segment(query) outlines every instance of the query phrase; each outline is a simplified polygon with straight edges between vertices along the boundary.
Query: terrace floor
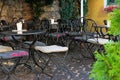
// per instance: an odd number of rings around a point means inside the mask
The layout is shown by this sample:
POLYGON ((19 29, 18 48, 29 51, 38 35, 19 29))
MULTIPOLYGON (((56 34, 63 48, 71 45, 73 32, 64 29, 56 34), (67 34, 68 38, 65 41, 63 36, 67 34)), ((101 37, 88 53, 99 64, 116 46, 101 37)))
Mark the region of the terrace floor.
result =
MULTIPOLYGON (((69 56, 67 56, 71 59, 67 61, 66 59, 66 64, 70 71, 71 70, 75 76, 74 78, 71 78, 70 75, 64 72, 57 71, 57 73, 56 73, 54 78, 52 79, 57 80, 90 80, 89 77, 90 72, 92 65, 94 61, 95 60, 88 58, 90 59, 86 58, 83 58, 80 54, 81 52, 85 53, 87 52, 80 51, 80 50, 76 48, 76 49, 69 51, 69 56)), ((41 76, 38 72, 38 74, 33 74, 35 73, 28 70, 27 71, 21 68, 20 68, 16 75, 19 79, 20 80, 50 80, 50 77, 44 74, 41 74, 41 76), (37 78, 39 75, 39 79, 37 78)), ((51 68, 49 68, 45 71, 50 72, 51 72, 51 68)), ((0 74, 1 76, 0 75, 0 80, 1 80, 2 76, 3 76, 1 72, 0 74)), ((13 80, 12 78, 11 80, 13 80)))

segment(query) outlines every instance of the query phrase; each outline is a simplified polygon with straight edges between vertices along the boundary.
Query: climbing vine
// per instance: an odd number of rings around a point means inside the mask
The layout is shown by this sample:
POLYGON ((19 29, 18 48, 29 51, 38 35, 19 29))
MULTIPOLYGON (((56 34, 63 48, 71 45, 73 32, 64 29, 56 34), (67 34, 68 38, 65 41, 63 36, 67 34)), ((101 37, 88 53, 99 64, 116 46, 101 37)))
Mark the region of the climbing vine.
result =
POLYGON ((74 1, 75 0, 59 0, 60 2, 61 11, 60 9, 61 18, 63 19, 67 19, 72 18, 73 11, 74 1))
MULTIPOLYGON (((81 1, 82 0, 59 0, 60 4, 61 11, 60 9, 61 18, 64 19, 76 18, 76 17, 80 16, 80 11, 81 7, 80 9, 81 1)), ((88 10, 88 0, 84 0, 83 3, 84 7, 83 5, 84 9, 84 16, 87 14, 88 10)))

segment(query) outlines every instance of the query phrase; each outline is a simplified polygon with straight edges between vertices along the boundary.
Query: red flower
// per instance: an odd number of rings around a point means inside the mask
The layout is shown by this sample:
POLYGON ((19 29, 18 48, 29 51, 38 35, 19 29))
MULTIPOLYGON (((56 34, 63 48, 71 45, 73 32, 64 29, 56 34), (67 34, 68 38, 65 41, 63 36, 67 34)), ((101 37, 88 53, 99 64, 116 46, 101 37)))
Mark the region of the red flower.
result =
POLYGON ((118 7, 117 5, 109 5, 111 6, 107 6, 104 10, 108 12, 112 12, 115 8, 119 8, 118 7))

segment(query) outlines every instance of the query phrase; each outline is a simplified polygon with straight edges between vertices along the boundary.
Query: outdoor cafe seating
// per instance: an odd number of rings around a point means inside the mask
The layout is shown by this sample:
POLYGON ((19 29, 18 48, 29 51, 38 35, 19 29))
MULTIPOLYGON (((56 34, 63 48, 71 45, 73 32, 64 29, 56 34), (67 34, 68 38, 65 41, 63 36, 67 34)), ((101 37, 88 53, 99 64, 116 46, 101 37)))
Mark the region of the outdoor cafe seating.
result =
POLYGON ((99 28, 96 22, 92 19, 87 19, 87 18, 82 22, 84 22, 83 26, 80 28, 82 28, 81 32, 82 33, 76 36, 73 36, 69 45, 70 49, 72 49, 71 45, 72 47, 74 45, 75 47, 74 43, 75 44, 79 45, 76 47, 80 47, 80 50, 86 51, 87 54, 83 53, 81 53, 82 56, 86 58, 92 58, 90 57, 94 58, 94 54, 93 54, 95 50, 100 49, 102 48, 100 47, 96 47, 94 43, 93 45, 93 42, 96 41, 96 43, 100 44, 105 43, 109 41, 109 39, 105 39, 105 36, 104 38, 105 35, 103 37, 103 30, 100 30, 105 28, 103 27, 104 28, 99 28), (101 42, 103 43, 100 43, 101 42))
MULTIPOLYGON (((60 68, 61 71, 64 71, 70 74, 70 76, 74 77, 73 73, 66 67, 65 62, 66 57, 68 54, 68 46, 62 46, 58 44, 48 44, 44 43, 45 38, 46 39, 49 39, 48 36, 51 37, 48 35, 52 33, 48 31, 50 30, 50 25, 48 20, 44 19, 40 22, 41 25, 39 29, 40 30, 44 31, 46 32, 42 35, 38 35, 37 40, 34 45, 33 47, 30 47, 30 50, 33 52, 32 55, 35 61, 35 64, 37 64, 37 66, 41 69, 40 74, 42 74, 42 73, 47 75, 51 77, 51 79, 53 79, 56 73, 56 70, 57 72, 60 68), (49 68, 49 65, 52 61, 52 64, 56 66, 57 69, 54 71, 52 75, 48 73, 45 72, 45 70, 48 66, 49 68), (59 54, 64 54, 61 58, 59 54), (37 44, 36 43, 40 43, 39 45, 37 44), (41 38, 38 38, 39 37, 41 38), (56 61, 58 62, 55 62, 56 61)), ((27 43, 31 43, 29 44, 27 45, 31 45, 32 42, 24 42, 27 43)))
POLYGON ((25 57, 29 56, 28 52, 24 50, 14 50, 9 46, 0 45, 0 70, 2 71, 4 75, 3 80, 13 79, 14 80, 14 79, 17 80, 19 79, 14 75, 14 72, 16 69, 20 64, 21 59, 24 57, 25 57))
MULTIPOLYGON (((9 23, 5 20, 0 20, 0 25, 1 23, 0 27, 1 29, 0 30, 1 32, 6 31, 15 30, 16 28, 16 24, 19 19, 15 19, 17 20, 14 20, 10 23, 9 23)), ((0 36, 0 40, 4 43, 6 44, 6 42, 11 44, 11 42, 12 44, 14 40, 13 40, 12 36, 0 36)), ((21 39, 22 41, 22 37, 20 36, 14 36, 15 39, 20 41, 21 39)))
POLYGON ((65 44, 64 45, 66 33, 65 35, 64 31, 65 30, 63 30, 66 25, 66 21, 61 19, 57 19, 59 20, 52 22, 53 21, 49 21, 49 31, 46 36, 47 42, 49 44, 58 44, 64 46, 65 44))
MULTIPOLYGON (((106 41, 107 42, 111 40, 107 39, 106 39, 102 37, 101 31, 97 30, 100 29, 96 26, 98 26, 94 20, 90 19, 82 18, 78 18, 80 19, 60 20, 62 19, 57 20, 58 22, 58 24, 56 24, 57 28, 58 29, 53 30, 52 28, 53 24, 50 24, 50 21, 46 19, 41 20, 40 23, 39 30, 26 30, 19 34, 16 32, 7 31, 10 33, 6 33, 6 31, 1 32, 2 35, 7 36, 5 35, 11 36, 11 37, 13 40, 13 44, 16 45, 12 48, 16 49, 20 49, 20 52, 19 50, 6 51, 8 52, 3 54, 11 55, 14 51, 16 52, 17 51, 17 54, 20 54, 20 56, 10 57, 7 58, 8 62, 11 58, 12 60, 14 59, 19 61, 15 63, 14 64, 15 68, 11 70, 6 73, 7 77, 9 75, 11 75, 12 71, 15 70, 16 66, 17 66, 21 59, 21 57, 28 56, 30 57, 28 60, 27 58, 28 62, 29 65, 35 68, 36 68, 36 66, 41 70, 39 71, 38 72, 38 79, 40 79, 40 77, 39 77, 42 73, 47 75, 53 79, 56 74, 57 71, 63 71, 67 73, 73 78, 75 77, 72 71, 68 69, 68 68, 65 64, 66 59, 68 59, 67 57, 69 54, 69 50, 72 49, 71 46, 77 47, 72 44, 72 42, 77 42, 77 44, 81 46, 78 47, 89 53, 90 54, 84 54, 81 53, 82 56, 86 57, 86 55, 89 55, 93 57, 91 58, 94 58, 93 51, 93 46, 100 44, 100 47, 95 48, 95 50, 102 49, 101 46, 101 42, 103 43, 103 40, 107 40, 106 41), (22 40, 19 42, 15 43, 14 41, 18 41, 17 39, 13 39, 14 37, 15 36, 33 36, 31 40, 29 42, 26 38, 26 40, 22 40), (51 75, 51 72, 50 74, 45 71, 47 69, 45 68, 51 67, 49 64, 55 65, 56 67, 56 68, 51 75), (21 55, 21 50, 22 49, 22 51, 27 50, 25 55, 21 55), (31 60, 32 57, 34 64, 29 63, 31 60), (81 22, 81 19, 83 19, 83 22, 81 22), (49 43, 48 41, 51 39, 51 40, 49 43), (102 41, 98 42, 100 41, 98 40, 102 40, 102 41), (22 44, 22 48, 20 44, 22 44), (24 46, 27 45, 28 47, 24 46), (95 42, 96 40, 96 44, 95 42), (61 55, 62 53, 62 57, 61 55)), ((1 60, 4 59, 3 55, 1 59, 1 60)), ((6 61, 6 58, 5 59, 6 61)))
POLYGON ((54 80, 54 76, 56 75, 57 71, 60 71, 58 70, 68 73, 73 79, 75 76, 71 70, 69 70, 65 64, 65 60, 68 53, 68 47, 66 46, 52 45, 46 45, 42 46, 35 46, 34 49, 34 53, 35 51, 34 55, 39 55, 38 58, 39 56, 38 61, 36 57, 35 61, 36 59, 37 61, 35 62, 38 62, 39 65, 39 59, 41 58, 44 64, 45 65, 40 65, 42 70, 40 74, 43 74, 41 73, 45 74, 51 77, 52 80, 54 80), (46 74, 45 69, 51 66, 48 65, 51 63, 56 66, 56 68, 53 72, 52 74, 48 73, 46 74), (64 54, 64 56, 61 56, 60 58, 60 54, 64 54), (44 58, 46 58, 47 56, 48 60, 44 60, 44 58))

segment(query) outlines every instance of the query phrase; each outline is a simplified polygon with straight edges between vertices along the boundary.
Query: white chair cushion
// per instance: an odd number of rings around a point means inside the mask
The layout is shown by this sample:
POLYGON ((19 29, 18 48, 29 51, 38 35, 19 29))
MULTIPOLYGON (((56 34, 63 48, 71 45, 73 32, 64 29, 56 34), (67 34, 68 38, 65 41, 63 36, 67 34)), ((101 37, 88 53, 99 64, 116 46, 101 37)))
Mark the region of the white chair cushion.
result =
POLYGON ((0 52, 5 52, 14 50, 10 47, 8 46, 7 46, 0 45, 0 52))
POLYGON ((100 44, 102 45, 112 41, 108 40, 110 39, 98 38, 93 38, 86 40, 91 43, 100 44))
POLYGON ((48 46, 35 46, 35 49, 40 51, 44 53, 48 53, 59 52, 63 52, 68 51, 68 47, 66 47, 55 45, 52 45, 48 46))

